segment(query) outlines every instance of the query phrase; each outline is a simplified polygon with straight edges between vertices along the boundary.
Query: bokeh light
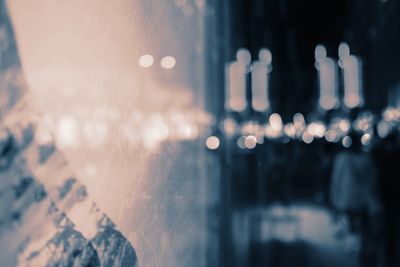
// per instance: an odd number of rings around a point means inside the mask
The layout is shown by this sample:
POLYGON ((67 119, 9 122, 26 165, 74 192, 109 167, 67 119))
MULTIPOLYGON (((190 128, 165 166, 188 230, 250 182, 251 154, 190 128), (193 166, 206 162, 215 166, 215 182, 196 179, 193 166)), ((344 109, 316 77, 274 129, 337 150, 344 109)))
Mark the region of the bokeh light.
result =
POLYGON ((167 69, 173 69, 175 67, 176 63, 176 59, 174 57, 170 56, 167 56, 162 58, 160 64, 162 68, 167 69))
POLYGON ((148 68, 152 66, 154 62, 154 60, 153 56, 149 55, 142 55, 139 60, 139 65, 144 68, 148 68))
POLYGON ((211 150, 217 150, 220 145, 220 141, 218 137, 214 136, 211 136, 206 139, 206 147, 211 150))

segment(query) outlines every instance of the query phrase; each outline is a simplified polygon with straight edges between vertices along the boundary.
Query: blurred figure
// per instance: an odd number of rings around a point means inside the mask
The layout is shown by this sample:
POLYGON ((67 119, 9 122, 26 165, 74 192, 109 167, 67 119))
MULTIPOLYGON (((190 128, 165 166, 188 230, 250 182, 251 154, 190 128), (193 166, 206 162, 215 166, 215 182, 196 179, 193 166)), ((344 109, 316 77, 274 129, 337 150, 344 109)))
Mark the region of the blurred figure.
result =
POLYGON ((381 206, 377 190, 377 179, 376 168, 372 159, 369 153, 363 151, 359 136, 353 132, 350 136, 352 142, 349 148, 337 154, 334 160, 333 170, 330 190, 331 196, 331 202, 335 210, 349 222, 350 231, 359 235, 361 244, 359 262, 359 267, 364 267, 377 266, 378 261, 377 238, 379 235, 379 221, 381 210, 381 206))

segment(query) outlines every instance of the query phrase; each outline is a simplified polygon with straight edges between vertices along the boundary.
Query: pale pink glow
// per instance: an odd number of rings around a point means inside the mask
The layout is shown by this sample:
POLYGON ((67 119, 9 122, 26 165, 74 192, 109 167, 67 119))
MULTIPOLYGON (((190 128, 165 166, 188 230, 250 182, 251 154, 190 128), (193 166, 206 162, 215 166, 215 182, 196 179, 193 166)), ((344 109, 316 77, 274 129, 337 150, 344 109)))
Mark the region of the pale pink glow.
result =
POLYGON ((269 76, 272 69, 272 64, 271 66, 272 59, 272 55, 269 49, 264 48, 259 50, 259 61, 253 62, 252 67, 252 105, 253 109, 260 112, 264 112, 268 110, 270 106, 269 97, 269 76))
POLYGON ((149 55, 142 55, 139 60, 139 64, 141 67, 148 68, 152 66, 154 62, 154 60, 153 56, 149 55))
POLYGON ((293 123, 289 123, 284 126, 284 131, 286 135, 292 138, 294 138, 296 133, 296 130, 293 123))
POLYGON ((170 56, 165 56, 167 57, 162 58, 160 64, 162 68, 167 69, 171 69, 175 67, 176 63, 176 59, 174 57, 170 56))
POLYGON ((363 93, 362 74, 362 67, 361 60, 355 56, 350 54, 350 50, 349 46, 345 43, 341 43, 338 50, 339 56, 339 66, 343 69, 344 89, 344 104, 349 108, 361 107, 364 103, 363 93))
POLYGON ((250 149, 254 149, 255 148, 257 144, 257 140, 255 136, 251 135, 246 137, 244 143, 246 148, 250 149))
POLYGON ((221 127, 228 136, 233 136, 235 132, 237 127, 237 123, 234 119, 230 118, 225 118, 222 123, 222 127, 221 127))
POLYGON ((337 133, 333 130, 330 130, 326 131, 325 135, 325 139, 329 142, 337 142, 339 139, 339 137, 337 133))
POLYGON ((321 122, 313 122, 309 124, 307 128, 307 131, 313 136, 321 138, 324 137, 326 130, 326 129, 325 125, 321 122))
POLYGON ((208 149, 212 150, 216 150, 220 145, 220 141, 218 137, 214 136, 211 136, 206 139, 206 145, 208 149))
POLYGON ((283 126, 282 120, 280 115, 276 113, 274 113, 270 115, 269 119, 269 123, 274 131, 279 132, 282 130, 283 126))
POLYGON ((254 135, 258 132, 260 127, 259 126, 257 122, 253 121, 249 121, 242 126, 242 130, 241 131, 243 135, 254 135))
POLYGON ((72 147, 76 147, 80 145, 79 140, 78 126, 75 119, 73 117, 67 116, 63 116, 59 121, 58 126, 56 130, 57 138, 56 137, 56 142, 58 142, 59 147, 63 148, 72 147))
POLYGON ((266 137, 273 138, 277 138, 281 136, 281 130, 276 130, 278 129, 274 128, 269 124, 267 124, 264 129, 264 133, 266 137))
POLYGON ((305 131, 302 136, 303 143, 304 141, 306 144, 310 144, 314 139, 313 135, 307 131, 305 131))
POLYGON ((361 142, 363 145, 367 145, 371 142, 371 138, 372 138, 371 134, 367 133, 365 134, 361 137, 361 142))
POLYGON ((322 109, 326 110, 330 110, 335 108, 339 105, 338 92, 338 83, 337 78, 338 76, 336 63, 333 59, 326 57, 322 57, 319 53, 324 54, 316 49, 316 62, 318 73, 320 91, 319 92, 319 104, 322 109))
MULTIPOLYGON (((47 127, 51 129, 57 144, 67 158, 71 167, 80 179, 87 185, 89 193, 99 206, 117 225, 132 243, 143 266, 178 266, 179 255, 192 253, 192 242, 196 240, 196 249, 201 243, 201 231, 192 232, 183 227, 184 235, 173 232, 165 217, 165 210, 176 207, 166 200, 159 185, 163 184, 164 189, 170 186, 171 173, 194 172, 193 177, 185 177, 201 184, 203 180, 196 164, 192 163, 187 156, 184 167, 174 164, 186 148, 183 141, 197 144, 192 154, 200 155, 204 145, 200 138, 206 125, 211 122, 211 117, 203 111, 201 99, 194 98, 202 93, 201 80, 203 65, 201 59, 192 65, 193 55, 203 49, 200 44, 202 39, 201 16, 196 17, 201 10, 178 9, 173 1, 140 0, 102 1, 98 0, 78 1, 55 1, 49 0, 27 1, 17 0, 8 2, 16 33, 23 68, 32 96, 40 110, 49 118, 50 123, 44 127, 40 136, 42 142, 48 142, 47 127), (169 242, 180 242, 181 247, 167 250, 160 247, 170 247, 169 242), (160 64, 164 58, 165 63, 163 68, 160 64)), ((197 225, 195 229, 202 229, 203 213, 201 207, 192 205, 195 201, 189 197, 183 205, 185 209, 196 209, 197 217, 186 225, 197 225)), ((72 214, 77 217, 81 216, 81 211, 77 210, 72 214)), ((204 2, 198 1, 197 6, 204 6, 204 2)))
POLYGON ((226 68, 226 88, 225 92, 226 96, 225 99, 225 108, 228 110, 240 112, 244 111, 247 107, 248 104, 246 98, 246 76, 247 68, 251 61, 251 57, 250 52, 245 49, 239 49, 236 56, 237 60, 228 64, 226 68))
POLYGON ((345 133, 347 133, 350 129, 351 125, 349 121, 346 119, 342 119, 341 121, 340 119, 339 126, 340 130, 345 133))

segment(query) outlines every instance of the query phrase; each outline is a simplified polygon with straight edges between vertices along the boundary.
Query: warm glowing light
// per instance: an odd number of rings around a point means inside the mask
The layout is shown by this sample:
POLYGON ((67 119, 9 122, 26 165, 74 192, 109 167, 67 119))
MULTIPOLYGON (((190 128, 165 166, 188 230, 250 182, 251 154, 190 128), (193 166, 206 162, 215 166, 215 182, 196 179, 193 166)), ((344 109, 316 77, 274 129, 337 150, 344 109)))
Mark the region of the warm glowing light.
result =
POLYGON ((200 113, 190 114, 190 113, 175 110, 165 113, 143 113, 137 112, 133 113, 131 117, 121 129, 121 133, 131 145, 141 145, 147 149, 154 150, 159 148, 160 144, 166 141, 178 141, 193 140, 197 139, 204 130, 204 125, 209 125, 202 114, 200 113))
POLYGON ((263 127, 260 125, 255 121, 250 121, 246 123, 245 123, 242 128, 241 133, 246 136, 251 135, 255 136, 257 140, 257 143, 260 144, 264 143, 264 134, 263 127))
POLYGON ((364 145, 368 145, 371 141, 372 138, 370 134, 367 133, 365 134, 361 137, 361 143, 364 145))
POLYGON ((318 45, 315 49, 315 66, 318 72, 319 88, 319 104, 322 109, 326 110, 330 110, 335 108, 339 103, 338 95, 337 68, 335 61, 327 56, 326 48, 322 45, 318 45))
POLYGON ((347 136, 345 136, 342 140, 342 144, 345 148, 349 148, 352 144, 352 140, 351 137, 347 136))
POLYGON ((289 123, 284 126, 284 131, 287 136, 291 138, 295 137, 296 133, 296 130, 293 123, 289 123))
POLYGON ((361 61, 357 57, 350 54, 350 49, 347 43, 341 43, 338 50, 339 56, 339 64, 343 71, 344 87, 344 104, 349 108, 353 108, 357 107, 362 106, 364 101, 363 97, 362 88, 362 70, 361 61))
POLYGON ((153 56, 149 55, 142 55, 139 60, 139 65, 144 68, 148 68, 152 66, 154 62, 154 60, 153 56))
POLYGON ((161 143, 169 138, 182 139, 186 139, 190 137, 192 133, 191 130, 190 125, 188 125, 183 121, 175 122, 173 126, 174 128, 174 135, 170 137, 170 131, 169 127, 164 118, 161 114, 157 113, 155 114, 151 114, 148 119, 142 122, 141 136, 139 141, 143 144, 145 148, 152 149, 157 147, 161 143))
POLYGON ((373 114, 370 112, 364 112, 359 115, 359 116, 353 123, 353 127, 356 131, 360 131, 365 132, 372 127, 372 125, 374 118, 373 114))
POLYGON ((308 132, 313 136, 319 137, 320 138, 324 137, 324 136, 326 129, 325 125, 321 122, 312 122, 307 128, 308 132))
POLYGON ((217 150, 220 145, 220 141, 218 137, 214 136, 211 136, 207 138, 206 143, 207 148, 211 150, 217 150))
POLYGON ((300 125, 304 125, 305 124, 305 120, 304 116, 300 113, 296 113, 293 118, 293 120, 295 127, 300 125))
POLYGON ((259 125, 254 121, 247 121, 243 126, 241 131, 243 135, 255 135, 258 131, 259 125))
POLYGON ((259 60, 254 62, 252 66, 252 71, 251 75, 252 83, 252 106, 255 111, 264 112, 268 110, 270 106, 269 95, 269 73, 271 72, 272 68, 271 64, 272 58, 271 52, 268 49, 264 48, 259 50, 259 60))
POLYGON ((335 131, 333 130, 330 130, 326 131, 325 135, 325 139, 329 142, 335 142, 339 141, 339 137, 335 131))
POLYGON ((257 144, 257 140, 255 136, 251 135, 245 138, 244 144, 246 148, 251 149, 255 148, 257 144))
POLYGON ((318 124, 316 130, 316 136, 320 138, 324 137, 325 131, 326 133, 326 128, 324 124, 320 123, 322 124, 318 124))
POLYGON ((196 125, 189 123, 183 123, 179 125, 178 124, 177 130, 178 134, 178 138, 181 140, 195 140, 198 136, 198 129, 196 125))
POLYGON ((281 131, 283 127, 283 125, 282 120, 280 115, 276 113, 274 113, 270 115, 269 119, 269 123, 274 131, 281 131))
POLYGON ((237 126, 237 124, 235 120, 231 118, 227 118, 223 120, 223 129, 225 133, 229 136, 233 136, 236 130, 237 126))
POLYGON ((296 132, 296 137, 297 135, 300 139, 302 135, 302 134, 305 129, 305 120, 304 116, 300 113, 296 113, 293 117, 293 122, 296 132))
POLYGON ((237 61, 228 64, 225 71, 226 82, 225 95, 225 108, 231 111, 242 112, 247 108, 246 91, 246 75, 248 75, 248 71, 251 60, 251 56, 248 50, 244 49, 239 49, 237 53, 237 61))
POLYGON ((339 128, 342 132, 347 133, 350 129, 351 125, 349 121, 350 120, 345 119, 341 119, 343 120, 340 120, 339 124, 339 128))
POLYGON ((308 144, 312 143, 313 139, 314 139, 313 135, 312 135, 307 131, 305 131, 302 136, 302 139, 304 143, 308 144))
POLYGON ((162 58, 160 63, 162 68, 167 69, 171 69, 175 67, 176 63, 176 59, 174 57, 170 56, 165 56, 167 57, 162 58))
POLYGON ((281 132, 279 131, 274 130, 271 126, 270 124, 267 124, 264 129, 264 135, 269 138, 273 138, 271 139, 277 138, 281 136, 281 132))
POLYGON ((400 110, 392 107, 388 108, 383 112, 383 118, 388 122, 399 120, 400 120, 400 110))
POLYGON ((78 127, 76 120, 72 117, 68 116, 64 116, 59 120, 56 138, 57 144, 62 147, 75 147, 77 146, 79 142, 78 127))
POLYGON ((360 131, 366 131, 368 129, 369 125, 368 126, 368 121, 367 121, 364 119, 359 119, 354 122, 354 129, 360 131))

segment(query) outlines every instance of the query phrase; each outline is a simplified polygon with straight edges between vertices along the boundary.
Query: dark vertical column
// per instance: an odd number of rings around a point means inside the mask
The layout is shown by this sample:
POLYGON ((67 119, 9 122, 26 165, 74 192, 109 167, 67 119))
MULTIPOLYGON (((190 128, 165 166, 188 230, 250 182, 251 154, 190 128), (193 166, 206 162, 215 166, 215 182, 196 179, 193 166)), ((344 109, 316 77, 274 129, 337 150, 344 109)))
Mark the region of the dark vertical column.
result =
MULTIPOLYGON (((225 64, 230 61, 231 48, 230 41, 230 6, 231 2, 228 0, 209 0, 207 3, 205 24, 206 34, 206 68, 205 72, 206 78, 206 109, 213 114, 218 121, 223 117, 224 113, 225 64)), ((217 156, 220 166, 220 171, 219 184, 219 206, 217 210, 218 224, 218 251, 218 266, 225 267, 234 267, 232 250, 231 187, 230 160, 231 156, 229 145, 222 141, 223 150, 217 156)), ((209 266, 214 266, 212 262, 209 262, 209 266)), ((210 214, 212 217, 216 214, 210 214)))

